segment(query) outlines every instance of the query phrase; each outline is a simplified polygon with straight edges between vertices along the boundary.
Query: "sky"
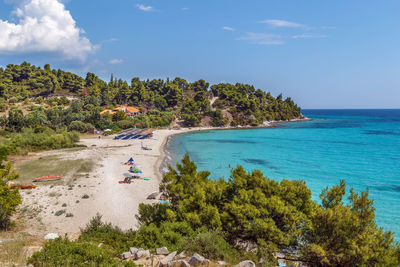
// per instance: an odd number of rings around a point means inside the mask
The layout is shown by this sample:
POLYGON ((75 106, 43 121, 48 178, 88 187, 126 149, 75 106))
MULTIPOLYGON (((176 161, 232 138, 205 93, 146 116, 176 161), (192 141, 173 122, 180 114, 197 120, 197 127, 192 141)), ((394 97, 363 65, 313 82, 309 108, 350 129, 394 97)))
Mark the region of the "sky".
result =
POLYGON ((60 68, 85 76, 87 72, 92 72, 108 81, 111 75, 130 81, 134 76, 143 79, 180 77, 192 81, 203 79, 213 84, 222 82, 251 84, 276 96, 280 93, 291 98, 303 108, 400 108, 400 1, 396 0, 250 0, 84 0, 0 0, 0 67, 25 61, 42 66, 48 62, 54 68, 60 68))

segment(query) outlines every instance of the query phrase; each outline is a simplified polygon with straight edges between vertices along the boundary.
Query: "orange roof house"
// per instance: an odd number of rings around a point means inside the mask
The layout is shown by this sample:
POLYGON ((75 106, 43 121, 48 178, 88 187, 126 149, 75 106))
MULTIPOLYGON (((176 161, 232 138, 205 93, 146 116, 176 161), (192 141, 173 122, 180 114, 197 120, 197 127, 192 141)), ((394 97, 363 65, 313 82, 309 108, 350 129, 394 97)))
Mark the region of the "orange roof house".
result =
POLYGON ((124 111, 129 117, 133 117, 140 113, 139 109, 135 107, 124 105, 120 105, 120 106, 115 108, 112 110, 106 109, 100 112, 100 114, 103 114, 108 113, 113 114, 117 112, 118 111, 124 111))

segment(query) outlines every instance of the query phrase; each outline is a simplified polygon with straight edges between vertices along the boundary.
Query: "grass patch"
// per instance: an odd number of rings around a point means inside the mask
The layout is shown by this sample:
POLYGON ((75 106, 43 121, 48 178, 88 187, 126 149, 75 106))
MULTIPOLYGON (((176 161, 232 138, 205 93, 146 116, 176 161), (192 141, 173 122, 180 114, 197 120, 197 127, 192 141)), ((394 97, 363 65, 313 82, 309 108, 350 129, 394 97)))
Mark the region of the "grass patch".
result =
POLYGON ((23 182, 30 182, 36 177, 51 175, 62 175, 64 178, 58 181, 44 182, 40 184, 61 184, 67 182, 67 183, 74 178, 78 178, 83 176, 82 172, 91 172, 95 164, 90 160, 75 159, 77 160, 61 159, 59 155, 55 156, 47 156, 39 158, 34 160, 21 162, 16 164, 15 166, 20 175, 18 181, 23 182))

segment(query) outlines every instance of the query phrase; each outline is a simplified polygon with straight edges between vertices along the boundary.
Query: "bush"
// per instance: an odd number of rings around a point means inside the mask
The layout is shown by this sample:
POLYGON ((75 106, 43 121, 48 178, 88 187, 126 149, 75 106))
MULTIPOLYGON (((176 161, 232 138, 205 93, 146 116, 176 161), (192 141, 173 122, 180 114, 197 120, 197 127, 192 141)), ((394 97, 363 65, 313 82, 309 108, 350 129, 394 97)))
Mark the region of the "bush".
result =
POLYGON ((67 211, 65 210, 58 210, 55 214, 55 216, 59 216, 65 213, 67 211))
POLYGON ((92 129, 94 129, 94 126, 89 123, 85 123, 81 121, 72 121, 68 127, 68 130, 71 131, 76 131, 81 133, 85 133, 92 129))
POLYGON ((15 212, 18 205, 22 203, 20 194, 19 194, 18 190, 13 190, 9 189, 8 185, 7 185, 2 182, 0 182, 0 229, 8 229, 11 225, 10 216, 15 212))
POLYGON ((90 243, 72 242, 67 239, 58 239, 46 242, 41 251, 34 253, 32 257, 28 261, 29 264, 33 264, 35 266, 135 266, 133 262, 124 262, 114 259, 114 256, 110 250, 90 243))
POLYGON ((182 249, 188 252, 193 253, 198 253, 207 258, 216 260, 220 260, 222 259, 228 262, 232 262, 237 257, 237 253, 235 249, 228 243, 224 239, 219 232, 205 231, 206 232, 201 232, 196 235, 197 236, 185 238, 182 243, 182 249))
POLYGON ((88 199, 89 197, 90 196, 86 194, 82 196, 82 199, 88 199))
POLYGON ((66 217, 73 217, 73 214, 72 213, 68 213, 67 212, 66 217))

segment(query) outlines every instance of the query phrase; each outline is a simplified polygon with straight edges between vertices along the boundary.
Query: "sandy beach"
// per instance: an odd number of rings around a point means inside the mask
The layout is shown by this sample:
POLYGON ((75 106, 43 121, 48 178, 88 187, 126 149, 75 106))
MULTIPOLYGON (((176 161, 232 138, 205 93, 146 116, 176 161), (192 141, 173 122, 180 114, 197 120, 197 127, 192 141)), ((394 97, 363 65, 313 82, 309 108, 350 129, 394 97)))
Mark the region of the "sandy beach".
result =
MULTIPOLYGON (((201 130, 198 128, 171 130, 167 129, 155 130, 153 138, 144 140, 114 140, 112 135, 107 137, 94 135, 82 139, 78 144, 86 146, 80 149, 48 151, 37 154, 34 158, 57 156, 64 160, 80 160, 84 162, 89 160, 94 163, 93 169, 82 177, 63 181, 57 184, 48 183, 44 184, 38 184, 38 187, 32 190, 20 190, 23 197, 23 203, 20 208, 20 216, 25 219, 26 225, 29 225, 29 232, 34 235, 43 236, 48 233, 57 233, 62 236, 66 234, 73 236, 77 233, 98 213, 102 215, 104 220, 125 230, 138 228, 136 217, 140 203, 151 203, 155 200, 147 200, 147 195, 158 191, 161 175, 159 170, 164 157, 164 146, 170 136, 187 132, 201 130), (135 180, 130 184, 120 184, 117 182, 124 179, 124 173, 128 172, 129 166, 124 164, 131 156, 143 172, 140 176, 150 180, 135 180), (153 150, 141 150, 142 144, 153 150), (65 212, 60 215, 56 215, 60 210, 65 212), (82 198, 85 194, 89 198, 82 198), (68 213, 73 216, 66 217, 68 213)), ((201 128, 205 130, 210 128, 201 128)))

